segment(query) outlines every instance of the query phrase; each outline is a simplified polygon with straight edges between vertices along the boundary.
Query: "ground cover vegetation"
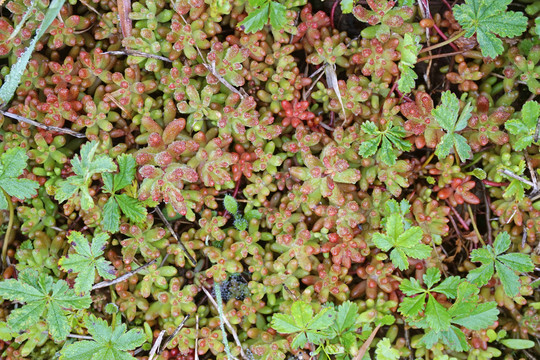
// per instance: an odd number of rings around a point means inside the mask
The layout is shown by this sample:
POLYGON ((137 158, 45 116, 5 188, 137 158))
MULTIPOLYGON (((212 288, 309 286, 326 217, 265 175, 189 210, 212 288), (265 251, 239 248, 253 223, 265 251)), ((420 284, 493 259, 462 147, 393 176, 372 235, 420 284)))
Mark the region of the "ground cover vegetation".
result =
POLYGON ((5 359, 115 360, 272 359, 357 360, 438 359, 540 359, 540 102, 540 2, 532 0, 341 0, 0 0, 0 218, 2 279, 0 283, 0 358, 5 359))

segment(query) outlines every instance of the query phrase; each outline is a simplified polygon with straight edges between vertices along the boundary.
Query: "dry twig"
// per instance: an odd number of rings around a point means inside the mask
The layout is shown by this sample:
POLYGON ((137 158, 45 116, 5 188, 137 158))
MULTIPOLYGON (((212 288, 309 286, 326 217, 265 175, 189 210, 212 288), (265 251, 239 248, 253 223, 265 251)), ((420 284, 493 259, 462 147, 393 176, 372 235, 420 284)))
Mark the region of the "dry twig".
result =
POLYGON ((155 263, 157 259, 154 259, 148 263, 134 270, 132 270, 125 274, 113 280, 109 280, 100 282, 101 283, 95 284, 92 288, 92 290, 94 290, 112 285, 119 283, 127 279, 133 275, 134 275, 142 270, 143 270, 155 263))
MULTIPOLYGON (((241 343, 235 330, 226 317, 224 317, 224 320, 225 324, 231 333, 234 339, 236 344, 240 349, 240 353, 244 359, 248 359, 245 354, 242 347, 241 343)), ((201 288, 205 293, 208 299, 216 309, 218 309, 218 305, 217 303, 208 290, 203 286, 201 286, 201 288)))
POLYGON ((196 266, 196 261, 182 242, 176 233, 172 228, 169 221, 167 220, 159 208, 160 207, 155 207, 156 211, 161 219, 164 223, 173 236, 175 238, 182 248, 186 256, 194 267, 196 266))
POLYGON ((86 138, 86 134, 79 133, 70 129, 62 128, 54 126, 48 126, 22 116, 5 111, 1 110, 0 109, 0 113, 5 116, 11 118, 20 122, 26 123, 43 129, 49 131, 53 131, 73 136, 79 138, 86 138))

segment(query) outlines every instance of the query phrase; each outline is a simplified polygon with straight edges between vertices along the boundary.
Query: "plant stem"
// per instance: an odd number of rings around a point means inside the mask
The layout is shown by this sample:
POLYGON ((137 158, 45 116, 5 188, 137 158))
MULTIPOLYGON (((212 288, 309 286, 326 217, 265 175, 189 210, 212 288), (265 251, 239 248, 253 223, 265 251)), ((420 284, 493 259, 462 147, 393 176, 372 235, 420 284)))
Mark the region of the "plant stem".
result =
POLYGON ((449 56, 453 56, 456 55, 461 54, 465 51, 461 50, 463 51, 459 51, 448 53, 434 55, 422 57, 417 60, 417 63, 424 61, 430 60, 432 59, 441 58, 449 56))
POLYGON ((421 49, 421 50, 419 53, 419 54, 433 50, 444 46, 453 42, 461 37, 465 34, 465 31, 462 31, 457 34, 453 36, 447 40, 425 48, 421 49))
POLYGON ((474 215, 472 209, 470 205, 467 205, 468 212, 471 219, 471 220, 475 233, 479 240, 485 248, 486 245, 477 227, 476 220, 475 222, 474 215))
POLYGON ((8 246, 10 239, 12 235, 12 231, 15 214, 14 213, 14 206, 11 200, 11 198, 3 188, 2 190, 8 204, 9 213, 9 217, 8 226, 6 232, 4 236, 4 240, 2 248, 2 264, 5 269, 7 262, 6 262, 8 246))

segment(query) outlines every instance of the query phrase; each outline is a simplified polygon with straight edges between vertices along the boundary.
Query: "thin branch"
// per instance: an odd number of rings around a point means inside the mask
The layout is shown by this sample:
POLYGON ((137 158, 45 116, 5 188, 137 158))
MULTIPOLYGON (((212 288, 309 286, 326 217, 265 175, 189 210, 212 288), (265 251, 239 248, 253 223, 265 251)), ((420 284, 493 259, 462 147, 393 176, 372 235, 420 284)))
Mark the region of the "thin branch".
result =
POLYGON ((161 354, 164 350, 168 343, 172 341, 173 339, 179 332, 183 327, 186 322, 190 317, 190 314, 187 314, 182 321, 177 327, 174 331, 165 341, 161 347, 158 353, 159 354, 161 354))
POLYGON ((154 259, 148 263, 134 270, 132 270, 125 274, 113 280, 111 280, 103 281, 93 286, 92 289, 93 290, 99 289, 105 287, 119 283, 129 278, 139 272, 145 269, 155 263, 157 259, 154 259))
POLYGON ((166 331, 164 330, 162 330, 159 334, 154 343, 150 351, 148 360, 153 360, 156 353, 163 339, 163 337, 166 331))
MULTIPOLYGON (((242 347, 241 343, 235 330, 226 317, 224 317, 224 320, 225 324, 233 336, 234 339, 236 344, 240 349, 241 354, 244 359, 248 359, 245 354, 242 347)), ((214 299, 208 290, 203 286, 201 286, 201 288, 205 293, 208 299, 212 304, 215 308, 219 310, 217 302, 214 299)))
POLYGON ((364 356, 369 348, 382 324, 378 324, 374 329, 370 335, 366 340, 362 346, 359 351, 353 359, 354 360, 359 360, 363 359, 364 356))
POLYGON ((534 183, 520 176, 515 174, 511 171, 506 169, 501 169, 500 172, 507 176, 522 182, 523 183, 530 186, 536 191, 538 190, 534 183))
MULTIPOLYGON (((68 334, 67 336, 68 338, 72 338, 86 340, 93 340, 93 337, 91 336, 82 335, 72 334, 68 334)), ((47 333, 46 331, 45 333, 47 333)))
POLYGON ((104 54, 119 55, 138 56, 139 57, 150 58, 167 62, 172 63, 172 62, 169 58, 162 56, 152 54, 134 50, 126 49, 122 50, 114 51, 109 51, 102 53, 104 54))
POLYGON ((173 236, 175 238, 182 248, 186 256, 194 267, 196 266, 196 261, 182 242, 176 233, 172 228, 169 221, 166 219, 159 207, 155 207, 156 211, 161 219, 164 223, 173 236))
POLYGON ((41 128, 48 131, 53 131, 66 134, 79 138, 86 138, 86 135, 69 129, 52 126, 45 125, 35 121, 16 114, 11 113, 6 111, 0 110, 0 114, 21 122, 41 128))

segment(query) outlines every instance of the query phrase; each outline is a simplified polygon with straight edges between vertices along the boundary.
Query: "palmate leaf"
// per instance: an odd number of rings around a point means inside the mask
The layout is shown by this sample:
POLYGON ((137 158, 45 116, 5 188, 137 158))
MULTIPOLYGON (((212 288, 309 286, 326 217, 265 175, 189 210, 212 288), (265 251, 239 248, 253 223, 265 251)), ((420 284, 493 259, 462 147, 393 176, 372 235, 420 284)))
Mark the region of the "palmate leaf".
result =
POLYGON ((459 108, 459 101, 456 95, 449 91, 442 93, 441 104, 432 110, 432 114, 437 122, 447 133, 442 137, 441 142, 437 145, 436 154, 439 158, 446 158, 454 147, 457 153, 463 161, 472 157, 472 151, 465 138, 455 132, 465 129, 472 113, 472 105, 467 102, 458 119, 459 108))
MULTIPOLYGON (((18 147, 9 149, 0 156, 0 187, 10 196, 12 196, 22 200, 28 199, 35 195, 39 186, 38 182, 28 179, 19 179, 27 165, 28 157, 24 149, 18 147)), ((6 199, 3 191, 0 191, 0 209, 7 209, 10 199, 6 199)))
POLYGON ((68 309, 78 310, 88 308, 91 303, 91 299, 88 295, 80 297, 71 289, 65 281, 61 280, 54 282, 52 277, 43 273, 39 273, 35 270, 28 268, 20 272, 17 280, 13 279, 9 279, 0 283, 0 296, 4 299, 23 302, 25 305, 12 311, 8 317, 7 322, 10 328, 16 331, 23 331, 31 327, 42 318, 45 312, 47 313, 45 320, 48 326, 48 330, 54 340, 59 341, 65 340, 71 328, 68 322, 66 315, 68 309))
POLYGON ((79 232, 72 232, 68 238, 76 252, 61 258, 59 261, 60 268, 65 271, 77 273, 78 275, 76 279, 74 288, 77 293, 89 293, 94 283, 96 269, 101 277, 109 280, 115 278, 115 272, 114 268, 109 261, 105 260, 102 256, 108 240, 108 235, 104 233, 100 233, 94 237, 91 246, 86 237, 79 232))
POLYGON ((93 141, 84 144, 81 148, 80 156, 75 156, 71 161, 72 168, 75 174, 57 183, 57 189, 55 195, 55 199, 61 202, 68 200, 73 196, 79 192, 81 199, 80 205, 83 210, 89 210, 95 205, 92 197, 89 193, 88 188, 94 174, 112 172, 116 170, 116 166, 112 160, 106 155, 95 155, 99 147, 99 142, 93 141))
POLYGON ((114 327, 109 327, 106 321, 91 314, 85 319, 85 325, 95 341, 78 341, 66 347, 60 351, 60 360, 136 360, 136 358, 129 354, 127 351, 133 350, 144 343, 146 338, 143 332, 139 329, 132 329, 126 332, 126 325, 121 323, 120 316, 117 317, 117 322, 114 327))
POLYGON ((509 120, 505 123, 505 127, 511 134, 516 136, 512 143, 514 150, 521 151, 533 144, 535 132, 540 114, 540 103, 531 100, 526 102, 523 106, 521 112, 521 117, 517 119, 513 119, 509 120))
POLYGON ((401 58, 398 67, 400 71, 400 77, 398 81, 398 90, 404 93, 408 93, 415 87, 415 81, 418 77, 416 73, 413 69, 417 61, 418 52, 420 51, 421 47, 419 43, 419 37, 414 37, 408 33, 404 35, 404 36, 398 48, 401 54, 401 58))
POLYGON ((493 275, 495 270, 500 280, 507 295, 513 297, 518 295, 520 286, 519 277, 515 272, 529 272, 534 269, 534 265, 529 255, 518 253, 514 253, 502 254, 509 249, 511 244, 510 236, 507 232, 502 232, 497 235, 493 246, 488 245, 482 248, 471 251, 471 261, 483 263, 481 266, 469 272, 467 279, 472 283, 478 286, 482 286, 488 283, 493 275))
POLYGON ((391 166, 395 164, 397 157, 394 149, 401 151, 409 151, 412 145, 407 141, 403 139, 406 135, 406 134, 403 128, 396 126, 391 122, 389 123, 384 131, 380 131, 374 123, 369 121, 363 123, 361 127, 364 133, 372 136, 370 139, 363 141, 359 148, 358 154, 364 157, 369 157, 377 153, 381 161, 391 166), (380 144, 381 148, 377 151, 380 144))
POLYGON ((408 261, 408 257, 419 259, 424 259, 430 256, 431 250, 429 246, 421 243, 423 235, 422 229, 417 226, 411 227, 405 231, 402 218, 400 214, 394 213, 386 217, 386 221, 385 226, 386 234, 376 233, 373 236, 373 243, 380 249, 386 252, 393 248, 390 254, 390 259, 395 266, 402 270, 406 270, 409 266, 408 261))
POLYGON ((453 6, 453 13, 455 18, 465 31, 465 37, 471 37, 476 33, 478 42, 483 56, 487 57, 494 58, 501 54, 504 50, 503 43, 496 35, 504 37, 512 37, 521 35, 527 28, 527 18, 520 12, 506 11, 507 7, 511 2, 511 0, 466 0, 465 4, 453 6))
POLYGON ((299 333, 294 339, 290 346, 294 349, 301 348, 308 342, 312 343, 316 345, 320 344, 329 334, 328 329, 335 323, 336 317, 336 313, 334 309, 328 307, 324 308, 314 316, 312 306, 302 301, 295 301, 291 307, 291 315, 279 314, 274 314, 272 320, 271 326, 278 332, 284 334, 299 333))
POLYGON ((104 190, 111 194, 103 208, 103 230, 114 233, 119 230, 121 212, 131 221, 135 223, 141 223, 146 217, 147 211, 140 201, 124 193, 118 195, 117 192, 131 185, 135 177, 136 167, 135 159, 131 155, 123 154, 117 158, 119 171, 115 174, 109 173, 102 174, 104 182, 104 190))
POLYGON ((244 32, 249 33, 253 33, 262 29, 269 21, 274 30, 282 30, 286 23, 286 12, 287 8, 282 4, 278 2, 269 0, 250 0, 249 2, 251 6, 255 7, 242 22, 239 23, 240 26, 244 26, 244 32))

